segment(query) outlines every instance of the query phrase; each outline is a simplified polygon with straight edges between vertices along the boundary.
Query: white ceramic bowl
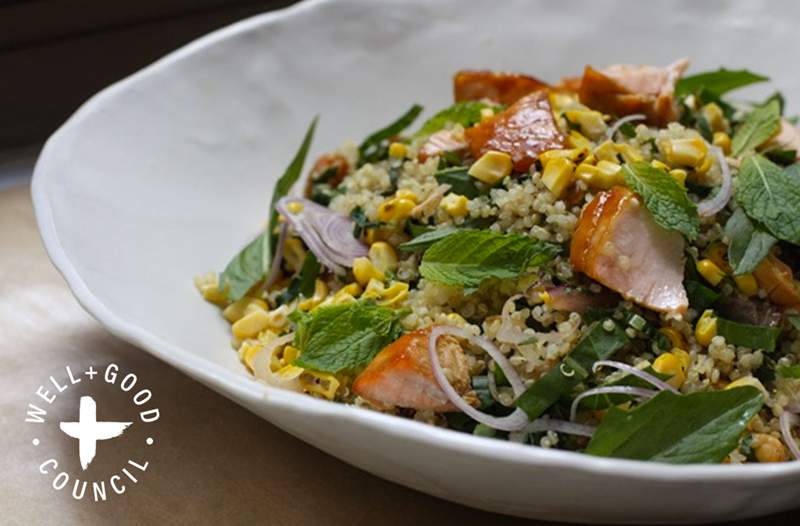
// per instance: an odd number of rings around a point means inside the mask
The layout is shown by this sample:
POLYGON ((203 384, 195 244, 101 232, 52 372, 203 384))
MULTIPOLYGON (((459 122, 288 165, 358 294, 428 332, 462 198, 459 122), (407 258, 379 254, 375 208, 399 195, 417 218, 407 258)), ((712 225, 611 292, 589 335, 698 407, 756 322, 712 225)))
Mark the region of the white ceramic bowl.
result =
POLYGON ((113 333, 139 346, 303 440, 371 473, 440 497, 488 510, 551 520, 605 522, 688 522, 750 517, 798 505, 800 492, 800 462, 775 465, 721 466, 673 466, 604 459, 474 437, 266 387, 248 377, 229 345, 229 329, 216 309, 202 301, 191 284, 194 274, 223 268, 229 257, 253 236, 265 219, 272 185, 295 150, 312 115, 322 115, 311 158, 349 138, 356 139, 397 117, 416 100, 432 111, 451 102, 450 74, 461 67, 521 70, 551 81, 580 71, 585 63, 627 62, 665 64, 681 55, 693 57, 695 71, 719 66, 744 67, 773 76, 773 86, 784 90, 794 111, 800 98, 800 77, 794 67, 800 4, 785 2, 652 2, 576 0, 571 2, 390 1, 310 1, 287 10, 252 18, 200 39, 92 98, 49 140, 36 167, 32 190, 37 217, 47 250, 82 305, 113 333))

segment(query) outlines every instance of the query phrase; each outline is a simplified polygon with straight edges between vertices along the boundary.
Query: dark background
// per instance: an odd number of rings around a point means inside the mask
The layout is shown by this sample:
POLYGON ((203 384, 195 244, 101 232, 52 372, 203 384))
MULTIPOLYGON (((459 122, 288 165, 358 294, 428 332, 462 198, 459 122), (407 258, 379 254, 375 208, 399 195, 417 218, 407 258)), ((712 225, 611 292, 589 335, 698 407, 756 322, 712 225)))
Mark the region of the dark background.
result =
POLYGON ((141 0, 130 2, 106 0, 0 0, 0 150, 41 143, 86 100, 102 88, 134 72, 173 50, 211 31, 252 15, 292 4, 293 0, 141 0))

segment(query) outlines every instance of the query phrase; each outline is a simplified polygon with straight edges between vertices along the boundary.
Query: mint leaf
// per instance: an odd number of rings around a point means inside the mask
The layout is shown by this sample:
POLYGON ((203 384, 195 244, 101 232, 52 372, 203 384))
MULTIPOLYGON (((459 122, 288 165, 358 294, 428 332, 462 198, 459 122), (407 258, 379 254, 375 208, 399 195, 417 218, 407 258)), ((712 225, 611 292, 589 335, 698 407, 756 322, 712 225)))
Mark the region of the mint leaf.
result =
POLYGON ((443 228, 427 231, 417 236, 410 241, 401 244, 397 247, 400 251, 407 252, 412 252, 426 249, 435 243, 457 232, 465 230, 458 227, 443 227, 443 228))
POLYGON ((737 208, 725 225, 725 235, 729 238, 730 242, 728 249, 728 260, 736 276, 752 272, 767 255, 777 239, 760 226, 754 223, 745 213, 742 208, 737 208))
POLYGON ((652 215, 657 224, 668 230, 676 230, 684 234, 691 241, 697 236, 700 222, 696 205, 689 199, 686 189, 681 186, 667 173, 652 166, 645 162, 635 162, 623 165, 623 171, 626 183, 631 189, 642 197, 647 208, 652 215))
POLYGON ((746 152, 753 151, 777 132, 780 126, 780 104, 778 100, 772 99, 763 106, 757 106, 751 112, 747 114, 743 123, 736 131, 732 139, 731 146, 731 155, 735 157, 740 155, 746 152))
POLYGON ((681 464, 692 463, 720 463, 738 445, 739 439, 749 421, 762 407, 763 397, 758 389, 748 386, 726 390, 679 395, 664 391, 635 409, 628 411, 611 408, 596 431, 586 450, 590 455, 681 464))
POLYGON ((800 165, 794 165, 784 169, 760 155, 753 155, 746 158, 740 166, 736 191, 736 200, 748 216, 762 224, 771 234, 779 239, 800 245, 800 165))
POLYGON ((771 352, 775 350, 776 343, 781 331, 780 328, 739 323, 721 318, 717 318, 717 334, 724 337, 727 343, 731 345, 745 347, 752 349, 761 349, 767 352, 771 352))
POLYGON ((359 158, 358 165, 360 166, 367 163, 380 161, 387 156, 388 150, 388 141, 399 134, 411 124, 422 111, 423 107, 415 103, 407 112, 387 126, 373 133, 364 140, 359 147, 359 158))
POLYGON ((220 275, 219 281, 231 301, 235 301, 241 298, 258 282, 263 279, 270 267, 277 243, 276 229, 278 213, 275 209, 275 205, 278 200, 288 194, 292 187, 300 177, 314 134, 317 121, 316 116, 310 124, 303 141, 292 161, 278 180, 273 191, 270 206, 271 213, 267 229, 235 256, 220 275))
POLYGON ((694 75, 684 77, 677 82, 675 88, 675 92, 676 98, 682 98, 683 96, 695 93, 703 89, 717 96, 719 96, 732 90, 752 84, 769 80, 769 78, 746 70, 728 70, 722 67, 720 70, 699 73, 694 75))
POLYGON ((297 324, 294 343, 302 353, 293 364, 309 369, 331 373, 344 371, 353 372, 365 366, 387 345, 399 337, 403 333, 398 320, 407 313, 383 307, 364 300, 347 304, 319 308, 309 314, 293 315, 290 319, 297 324))
POLYGON ((451 106, 438 112, 424 123, 420 129, 413 136, 418 137, 430 135, 444 128, 448 123, 459 124, 465 127, 470 127, 479 122, 481 117, 480 113, 483 108, 491 108, 492 106, 476 101, 465 101, 458 102, 451 106))
POLYGON ((463 167, 453 167, 436 172, 434 176, 438 183, 451 185, 451 192, 456 194, 463 195, 470 199, 478 197, 482 192, 477 185, 476 179, 468 174, 469 168, 463 167))
POLYGON ((435 243, 425 252, 419 269, 422 276, 428 280, 446 284, 463 286, 467 294, 475 291, 483 281, 489 278, 512 279, 519 277, 530 267, 539 265, 551 259, 560 251, 560 247, 524 236, 511 234, 501 234, 490 231, 481 231, 467 230, 454 233, 435 243))

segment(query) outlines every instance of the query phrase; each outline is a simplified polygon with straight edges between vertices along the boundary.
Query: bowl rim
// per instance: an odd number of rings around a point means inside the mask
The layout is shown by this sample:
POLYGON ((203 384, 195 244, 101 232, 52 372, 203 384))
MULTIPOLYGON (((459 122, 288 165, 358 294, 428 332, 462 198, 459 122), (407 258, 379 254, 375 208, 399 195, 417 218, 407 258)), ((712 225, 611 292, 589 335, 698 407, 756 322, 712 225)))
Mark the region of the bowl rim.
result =
POLYGON ((220 42, 253 30, 260 29, 301 16, 321 5, 335 3, 339 0, 306 0, 286 8, 256 15, 204 35, 129 76, 108 86, 90 98, 63 124, 47 140, 36 163, 31 184, 31 192, 35 215, 46 252, 81 306, 115 336, 142 349, 229 398, 304 413, 309 417, 324 416, 359 425, 406 440, 409 444, 439 446, 462 453, 537 467, 557 467, 598 475, 621 475, 641 480, 660 481, 762 483, 768 480, 773 483, 800 478, 800 460, 773 464, 745 464, 739 465, 697 464, 679 465, 642 461, 596 457, 582 453, 549 449, 467 434, 344 404, 327 401, 269 386, 253 379, 241 376, 187 350, 163 340, 157 335, 117 314, 94 295, 78 272, 61 244, 48 191, 50 181, 58 176, 58 153, 62 139, 77 131, 84 119, 146 78, 220 42))

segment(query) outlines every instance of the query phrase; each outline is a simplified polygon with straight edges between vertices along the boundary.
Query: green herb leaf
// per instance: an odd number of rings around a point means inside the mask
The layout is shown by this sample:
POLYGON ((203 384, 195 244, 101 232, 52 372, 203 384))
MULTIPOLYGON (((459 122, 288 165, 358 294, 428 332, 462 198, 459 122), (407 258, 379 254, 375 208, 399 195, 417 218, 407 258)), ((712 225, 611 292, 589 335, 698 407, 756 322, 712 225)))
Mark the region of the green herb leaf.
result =
POLYGON ((559 365, 554 367, 529 388, 515 401, 515 405, 524 410, 531 420, 538 418, 561 397, 570 395, 576 386, 590 376, 595 361, 608 359, 625 346, 628 340, 624 330, 615 323, 612 331, 607 331, 603 326, 603 322, 598 321, 586 334, 566 358, 562 360, 559 365))
POLYGON ((397 247, 399 251, 408 252, 412 252, 426 249, 435 243, 457 232, 465 230, 458 227, 446 227, 428 231, 419 235, 410 241, 401 244, 397 247))
POLYGON ((618 130, 624 136, 628 138, 634 138, 636 135, 635 126, 630 122, 625 122, 620 126, 618 130))
POLYGON ((681 98, 687 95, 695 93, 703 89, 718 96, 738 88, 752 84, 769 80, 767 77, 750 72, 746 70, 728 70, 722 67, 720 70, 700 73, 682 78, 676 83, 675 94, 677 98, 681 98))
POLYGON ((797 150, 770 149, 763 152, 763 155, 771 161, 782 166, 788 166, 795 163, 797 159, 797 150))
POLYGON ((360 238, 367 228, 372 228, 381 226, 382 222, 370 221, 366 214, 360 206, 357 206, 351 211, 350 216, 354 222, 353 235, 356 239, 360 238))
POLYGON ((735 448, 749 421, 762 407, 763 397, 758 389, 748 386, 726 390, 679 395, 664 391, 635 409, 626 412, 616 408, 609 410, 586 449, 586 453, 600 456, 681 464, 692 463, 720 463, 735 448))
POLYGON ((450 192, 457 194, 463 195, 470 199, 477 197, 483 193, 478 187, 475 179, 468 174, 468 168, 462 167, 454 167, 438 171, 434 176, 439 184, 448 184, 452 186, 450 192))
POLYGON ((306 255, 298 276, 299 284, 299 291, 305 298, 311 298, 314 293, 316 280, 319 275, 321 267, 315 255, 309 250, 306 255))
POLYGON ((646 206, 651 213, 656 223, 668 230, 676 230, 684 234, 688 239, 693 240, 697 235, 700 222, 696 206, 689 198, 685 188, 681 187, 669 174, 652 166, 645 162, 636 162, 623 165, 623 171, 626 183, 631 189, 642 197, 646 206))
POLYGON ((684 284, 687 294, 690 306, 697 311, 701 312, 712 307, 720 297, 719 293, 699 282, 695 280, 686 280, 684 284))
POLYGON ((294 315, 290 318, 297 324, 294 343, 302 353, 293 363, 302 367, 324 372, 335 373, 342 371, 355 371, 367 365, 381 349, 399 337, 403 333, 398 320, 408 312, 381 307, 365 300, 352 303, 318 308, 313 313, 294 315))
POLYGON ((746 116, 743 123, 736 131, 732 139, 731 146, 731 155, 735 157, 747 152, 753 151, 759 146, 769 139, 780 128, 780 105, 778 101, 773 99, 763 106, 757 106, 746 116))
POLYGON ((397 135, 409 126, 423 110, 422 106, 415 103, 407 112, 387 126, 373 133, 364 140, 359 147, 359 158, 358 165, 360 166, 367 163, 376 162, 386 157, 388 150, 388 140, 397 135))
POLYGON ((413 136, 418 137, 430 135, 444 128, 448 123, 459 124, 466 128, 472 126, 480 121, 481 115, 481 110, 492 106, 476 101, 465 101, 458 102, 451 106, 438 112, 424 123, 420 129, 413 136))
POLYGON ((779 366, 776 368, 776 372, 780 377, 790 379, 800 379, 800 365, 795 365, 791 366, 779 366))
POLYGON ((317 121, 316 116, 312 121, 306 133, 303 141, 292 161, 278 180, 274 188, 270 205, 271 214, 266 231, 260 235, 235 256, 220 275, 220 286, 225 289, 230 300, 235 301, 243 297, 253 286, 264 278, 265 274, 270 267, 277 242, 275 231, 278 216, 275 205, 278 200, 288 194, 292 187, 300 177, 306 157, 312 141, 317 121))
POLYGON ((767 255, 777 239, 760 226, 754 223, 745 213, 742 208, 737 208, 725 226, 725 235, 731 240, 728 249, 728 259, 735 276, 752 272, 767 255))
POLYGON ((781 331, 780 328, 739 323, 721 318, 717 318, 717 334, 724 337, 728 344, 754 349, 761 349, 767 352, 771 352, 775 350, 776 343, 781 331))
POLYGON ((749 217, 761 223, 774 237, 796 244, 800 244, 800 164, 783 169, 760 155, 753 155, 744 159, 739 171, 736 193, 736 200, 749 217))
POLYGON ((446 284, 463 286, 467 294, 475 291, 483 281, 489 278, 512 279, 519 277, 530 267, 537 266, 550 260, 560 251, 560 247, 524 236, 486 231, 465 230, 454 233, 435 243, 424 254, 419 270, 421 275, 428 280, 446 284))
POLYGON ((800 331, 800 315, 789 315, 785 317, 787 318, 787 319, 790 323, 796 330, 800 331))

